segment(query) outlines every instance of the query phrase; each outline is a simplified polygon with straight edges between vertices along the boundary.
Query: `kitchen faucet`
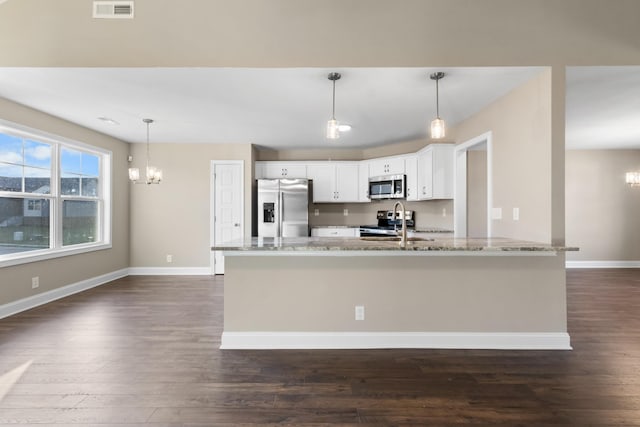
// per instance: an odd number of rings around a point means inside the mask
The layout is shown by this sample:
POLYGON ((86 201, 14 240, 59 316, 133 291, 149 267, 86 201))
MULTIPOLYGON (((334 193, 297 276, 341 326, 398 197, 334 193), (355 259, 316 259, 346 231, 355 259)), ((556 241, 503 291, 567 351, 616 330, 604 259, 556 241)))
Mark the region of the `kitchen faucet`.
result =
POLYGON ((393 216, 394 222, 397 218, 396 213, 399 205, 401 209, 402 227, 401 232, 399 233, 401 237, 399 245, 404 249, 406 249, 407 243, 407 236, 405 206, 399 201, 397 201, 394 206, 393 211, 393 216))

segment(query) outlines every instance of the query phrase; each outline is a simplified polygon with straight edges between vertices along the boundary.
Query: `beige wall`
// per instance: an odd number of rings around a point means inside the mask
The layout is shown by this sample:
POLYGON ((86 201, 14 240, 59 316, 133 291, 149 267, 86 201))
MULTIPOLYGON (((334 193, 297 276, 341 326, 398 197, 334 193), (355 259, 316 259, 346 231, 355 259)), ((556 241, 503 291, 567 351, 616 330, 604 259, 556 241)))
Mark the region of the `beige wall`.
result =
POLYGON ((487 237, 487 150, 471 150, 467 152, 467 237, 487 237))
POLYGON ((493 207, 502 207, 504 219, 492 221, 492 232, 493 236, 527 240, 550 243, 552 239, 552 216, 557 215, 564 210, 552 211, 551 199, 552 185, 551 94, 551 71, 547 69, 525 84, 515 89, 480 112, 452 129, 450 134, 457 142, 461 143, 487 132, 492 131, 492 157, 493 207), (512 210, 515 206, 520 209, 520 221, 512 221, 512 210))
POLYGON ((356 256, 228 256, 226 260, 224 318, 224 332, 257 331, 336 332, 362 331, 371 332, 567 332, 566 311, 564 253, 556 256, 434 256, 427 255, 398 257, 356 256), (365 321, 354 321, 355 305, 365 305, 365 321))
MULTIPOLYGON (((151 155, 154 164, 163 169, 163 182, 159 185, 137 185, 132 187, 130 216, 131 220, 131 254, 130 263, 131 267, 208 267, 210 263, 210 188, 211 160, 244 160, 245 218, 245 236, 251 236, 251 191, 253 180, 253 170, 252 163, 254 152, 251 144, 173 144, 151 144, 151 155), (170 265, 166 261, 166 254, 173 254, 173 261, 170 265)), ((137 163, 143 161, 145 144, 131 144, 131 153, 137 163)))
POLYGON ((190 0, 185 7, 175 7, 176 2, 169 0, 135 0, 135 20, 93 20, 88 0, 9 0, 1 5, 0 45, 1 65, 18 66, 235 66, 263 67, 366 66, 453 66, 570 64, 575 65, 640 64, 640 28, 637 24, 640 8, 638 0, 526 0, 405 0, 399 3, 386 0, 328 0, 320 2, 312 0, 190 0))
POLYGON ((22 125, 109 150, 113 153, 112 161, 113 165, 112 188, 113 199, 112 214, 112 249, 102 250, 84 254, 63 257, 9 267, 0 268, 0 305, 48 291, 70 284, 127 268, 129 264, 129 188, 127 176, 127 164, 128 144, 87 129, 0 98, 0 118, 22 125), (30 289, 32 276, 40 276, 40 287, 35 290, 30 289))
POLYGON ((640 187, 631 187, 625 184, 625 172, 640 170, 640 150, 571 150, 566 152, 566 240, 568 245, 580 247, 580 251, 567 253, 567 260, 612 261, 640 261, 640 187))

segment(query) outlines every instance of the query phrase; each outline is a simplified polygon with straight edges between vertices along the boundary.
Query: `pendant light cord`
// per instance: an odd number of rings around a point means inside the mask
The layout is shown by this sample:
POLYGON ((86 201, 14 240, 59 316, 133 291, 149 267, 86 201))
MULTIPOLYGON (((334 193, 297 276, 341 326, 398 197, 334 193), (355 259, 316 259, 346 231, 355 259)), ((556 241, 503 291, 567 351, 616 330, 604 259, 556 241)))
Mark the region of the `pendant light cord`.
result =
POLYGON ((332 113, 332 120, 335 120, 335 89, 336 81, 334 78, 333 83, 333 96, 332 113))
POLYGON ((439 115, 439 79, 440 78, 436 79, 436 115, 438 119, 440 118, 439 115))
POLYGON ((147 145, 146 165, 146 171, 148 171, 149 165, 150 150, 149 147, 149 127, 150 123, 148 120, 146 123, 147 127, 146 138, 147 145))

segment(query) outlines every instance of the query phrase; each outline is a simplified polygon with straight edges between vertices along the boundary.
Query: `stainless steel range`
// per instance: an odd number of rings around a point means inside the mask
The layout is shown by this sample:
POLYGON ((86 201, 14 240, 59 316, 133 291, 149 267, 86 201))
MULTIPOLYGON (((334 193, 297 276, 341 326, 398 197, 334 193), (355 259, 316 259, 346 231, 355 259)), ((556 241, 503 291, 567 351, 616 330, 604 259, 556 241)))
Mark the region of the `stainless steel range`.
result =
MULTIPOLYGON (((375 236, 381 236, 389 235, 393 236, 397 235, 397 230, 402 227, 402 218, 393 219, 393 211, 379 210, 377 213, 377 219, 378 223, 375 225, 360 225, 360 237, 375 236)), ((414 211, 410 210, 405 210, 405 214, 407 229, 410 230, 415 227, 414 211)))

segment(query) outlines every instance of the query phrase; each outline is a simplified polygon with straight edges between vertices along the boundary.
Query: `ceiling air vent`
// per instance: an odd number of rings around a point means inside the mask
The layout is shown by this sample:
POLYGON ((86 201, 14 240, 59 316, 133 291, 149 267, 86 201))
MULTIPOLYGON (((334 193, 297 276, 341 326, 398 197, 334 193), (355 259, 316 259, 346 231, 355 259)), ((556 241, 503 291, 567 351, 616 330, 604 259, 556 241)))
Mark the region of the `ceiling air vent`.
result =
POLYGON ((93 1, 93 18, 112 19, 132 19, 134 16, 134 1, 93 1))

